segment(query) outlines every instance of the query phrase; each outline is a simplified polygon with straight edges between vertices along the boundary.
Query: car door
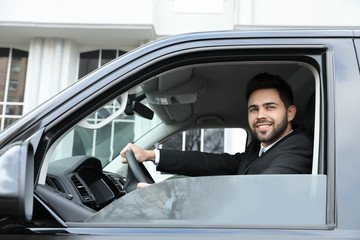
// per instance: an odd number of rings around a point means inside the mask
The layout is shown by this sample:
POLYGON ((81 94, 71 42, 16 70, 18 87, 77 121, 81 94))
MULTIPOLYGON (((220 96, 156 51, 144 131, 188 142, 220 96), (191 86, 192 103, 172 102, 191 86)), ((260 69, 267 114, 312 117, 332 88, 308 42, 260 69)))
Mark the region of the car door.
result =
MULTIPOLYGON (((229 238, 250 237, 259 238, 265 235, 282 236, 293 238, 325 234, 330 235, 329 230, 334 229, 335 220, 334 171, 334 156, 329 152, 334 144, 334 137, 327 132, 326 126, 332 126, 334 118, 327 111, 332 109, 334 51, 340 51, 344 48, 340 40, 310 37, 296 38, 299 33, 289 33, 279 37, 269 37, 265 34, 276 35, 280 33, 255 33, 255 37, 249 38, 253 33, 204 33, 167 39, 145 46, 114 61, 80 81, 2 133, 3 145, 26 139, 36 133, 39 128, 45 128, 35 139, 39 142, 34 147, 34 176, 36 186, 46 172, 54 146, 75 126, 102 107, 139 84, 165 72, 203 64, 221 65, 236 62, 263 63, 269 61, 284 64, 290 62, 296 62, 313 74, 315 92, 317 97, 315 103, 314 157, 313 174, 293 177, 281 176, 240 176, 225 178, 205 179, 199 183, 196 179, 185 179, 179 186, 203 185, 209 183, 220 190, 222 185, 217 186, 217 180, 221 179, 228 186, 220 197, 207 208, 201 209, 205 212, 210 209, 215 209, 210 215, 214 222, 187 222, 185 218, 178 222, 156 219, 152 222, 142 222, 138 215, 129 223, 106 217, 118 207, 122 210, 126 209, 125 203, 137 202, 133 209, 141 208, 141 196, 150 196, 151 188, 132 195, 126 196, 126 202, 117 201, 121 205, 113 205, 110 209, 97 214, 88 221, 78 222, 65 221, 40 197, 36 198, 37 206, 36 210, 47 212, 46 217, 50 216, 39 229, 36 225, 36 221, 23 227, 35 234, 77 234, 88 238, 103 235, 114 239, 115 235, 136 237, 140 234, 158 238, 165 237, 207 237, 215 235, 229 238), (224 195, 236 191, 237 184, 230 185, 235 179, 243 183, 244 193, 250 196, 258 196, 256 205, 253 198, 246 199, 242 205, 249 209, 248 218, 230 214, 236 206, 236 201, 229 201, 229 207, 221 218, 216 218, 219 209, 216 204, 231 198, 224 195), (266 197, 272 195, 270 189, 274 190, 275 196, 268 205, 266 197), (260 188, 255 194, 259 181, 269 189, 260 188), (289 182, 284 189, 275 182, 289 182), (259 214, 272 206, 275 207, 264 215, 259 214), (312 216, 299 214, 304 210, 315 215, 312 216), (277 211, 282 213, 280 217, 274 216, 277 211), (110 223, 103 220, 110 219, 110 223), (292 208, 296 214, 291 213, 292 208)), ((150 134, 136 141, 149 149, 158 143, 163 139, 150 134)), ((166 182, 151 187, 157 198, 162 190, 174 187, 173 182, 166 182)), ((174 206, 170 197, 163 200, 165 214, 169 206, 174 206)), ((203 207, 198 201, 198 196, 194 195, 188 205, 203 207)), ((200 194, 211 193, 211 188, 206 191, 200 194)), ((234 199, 241 199, 241 192, 234 199)), ((183 209, 190 211, 184 204, 183 209)))

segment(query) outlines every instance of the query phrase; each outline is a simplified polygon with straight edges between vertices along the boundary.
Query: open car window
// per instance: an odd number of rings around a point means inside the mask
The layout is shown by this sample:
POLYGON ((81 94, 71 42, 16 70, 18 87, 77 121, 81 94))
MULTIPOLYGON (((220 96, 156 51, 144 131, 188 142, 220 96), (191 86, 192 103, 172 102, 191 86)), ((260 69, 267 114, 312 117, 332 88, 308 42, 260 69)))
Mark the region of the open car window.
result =
MULTIPOLYGON (((122 226, 128 224, 199 225, 216 226, 220 225, 289 227, 310 225, 321 226, 326 225, 326 190, 327 176, 319 173, 319 113, 320 101, 319 76, 314 67, 306 63, 295 61, 242 61, 237 62, 196 64, 172 69, 150 77, 135 87, 110 101, 86 117, 55 142, 48 154, 48 170, 42 171, 43 177, 39 182, 43 184, 50 178, 70 182, 66 186, 74 190, 68 194, 76 195, 76 203, 91 208, 91 212, 86 212, 80 219, 66 216, 69 226, 105 224, 122 226), (271 175, 219 176, 192 178, 162 179, 152 186, 137 190, 132 178, 128 166, 121 163, 120 152, 127 143, 134 143, 146 149, 159 148, 168 148, 169 144, 166 140, 184 131, 200 131, 200 135, 205 133, 218 140, 219 131, 210 131, 216 129, 227 129, 237 134, 240 128, 243 135, 241 142, 234 138, 231 143, 223 141, 223 148, 213 148, 209 152, 235 152, 230 150, 229 145, 236 145, 238 153, 244 151, 247 145, 252 139, 248 126, 247 109, 243 94, 247 81, 256 73, 266 71, 282 75, 293 88, 298 112, 294 124, 300 125, 306 128, 314 141, 314 155, 313 174, 301 175, 271 175), (86 189, 85 193, 81 193, 78 189, 86 189), (72 166, 71 170, 66 170, 67 165, 72 166), (97 177, 89 177, 90 172, 97 177)), ((189 139, 180 143, 176 142, 171 144, 178 150, 207 151, 205 145, 190 144, 189 139)), ((148 171, 156 171, 156 166, 151 162, 147 162, 148 171)))

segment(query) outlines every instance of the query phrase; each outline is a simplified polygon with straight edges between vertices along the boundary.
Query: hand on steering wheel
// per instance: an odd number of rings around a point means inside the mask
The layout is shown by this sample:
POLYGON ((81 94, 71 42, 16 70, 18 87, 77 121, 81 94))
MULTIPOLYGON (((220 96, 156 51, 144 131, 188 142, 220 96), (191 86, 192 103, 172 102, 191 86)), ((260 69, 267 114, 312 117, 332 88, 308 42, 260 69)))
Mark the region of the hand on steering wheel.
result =
POLYGON ((138 182, 152 183, 146 176, 143 171, 135 157, 133 151, 130 150, 125 152, 125 156, 128 164, 129 164, 129 167, 137 181, 138 182))

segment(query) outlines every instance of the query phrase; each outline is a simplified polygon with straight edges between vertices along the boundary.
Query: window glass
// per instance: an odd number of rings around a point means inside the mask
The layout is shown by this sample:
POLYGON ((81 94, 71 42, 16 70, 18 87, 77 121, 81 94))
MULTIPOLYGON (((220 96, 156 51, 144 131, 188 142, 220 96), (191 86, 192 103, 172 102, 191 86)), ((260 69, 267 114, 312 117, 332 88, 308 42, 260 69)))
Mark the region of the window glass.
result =
POLYGON ((119 50, 118 51, 118 55, 116 56, 120 56, 126 53, 125 51, 119 50))
POLYGON ((116 50, 102 50, 101 53, 102 53, 101 56, 101 65, 103 65, 107 63, 116 58, 116 50))
MULTIPOLYGON (((121 111, 124 103, 126 105, 127 102, 121 102, 124 100, 116 98, 100 108, 78 124, 65 135, 56 147, 50 161, 54 161, 73 156, 86 155, 96 156, 101 161, 103 166, 104 166, 111 162, 129 142, 133 142, 145 133, 160 123, 160 121, 155 114, 152 120, 150 120, 134 114, 127 115, 125 112, 121 111)), ((146 99, 141 102, 146 106, 147 104, 146 99)))
POLYGON ((87 221, 92 222, 100 222, 123 223, 172 225, 173 226, 185 224, 189 225, 224 226, 269 226, 273 227, 286 226, 308 226, 313 225, 320 226, 326 224, 326 175, 248 175, 246 176, 220 176, 174 179, 162 182, 130 193, 101 210, 87 221))
POLYGON ((203 135, 204 141, 204 147, 203 151, 206 152, 219 153, 223 153, 224 151, 224 130, 222 129, 204 129, 204 137, 203 135))
POLYGON ((5 118, 4 127, 5 128, 9 126, 17 120, 19 119, 17 118, 5 118))
POLYGON ((171 137, 163 143, 162 142, 161 148, 165 149, 176 150, 183 150, 183 133, 179 133, 171 137))
POLYGON ((96 51, 92 51, 80 53, 79 73, 78 76, 79 79, 103 65, 111 61, 117 57, 127 52, 119 50, 94 50, 96 51))
POLYGON ((161 144, 160 147, 161 149, 190 151, 199 151, 213 153, 222 153, 226 152, 231 153, 244 152, 246 145, 247 134, 245 130, 241 128, 209 128, 205 129, 188 130, 175 135, 171 137, 161 144))
POLYGON ((1 102, 4 101, 5 91, 5 87, 7 75, 8 68, 9 56, 10 49, 6 48, 0 48, 0 100, 1 102))
POLYGON ((185 150, 188 151, 200 151, 201 149, 201 131, 199 130, 189 130, 187 131, 186 132, 186 137, 185 150))
POLYGON ((17 91, 18 89, 18 85, 19 85, 18 83, 18 79, 10 79, 9 86, 9 90, 12 91, 17 91))
POLYGON ((28 56, 28 52, 20 50, 14 49, 4 48, 0 48, 0 95, 1 109, 2 109, 0 113, 3 117, 1 121, 1 130, 8 126, 12 123, 16 121, 22 115, 24 96, 26 75, 28 56))
POLYGON ((98 68, 99 66, 98 61, 99 63, 99 50, 94 51, 81 53, 80 53, 79 72, 79 79, 86 75, 87 74, 98 68))
POLYGON ((95 156, 101 160, 104 166, 113 159, 116 152, 116 156, 126 144, 134 140, 134 121, 129 118, 124 116, 124 118, 114 121, 99 129, 87 129, 80 126, 76 127, 74 130, 73 146, 77 146, 78 147, 73 147, 72 156, 85 155, 90 155, 95 156))
POLYGON ((28 57, 28 53, 24 51, 13 49, 12 56, 11 66, 10 77, 9 86, 8 99, 6 99, 10 102, 23 102, 24 98, 25 82, 26 74, 26 70, 28 57))
POLYGON ((6 115, 18 115, 18 116, 22 115, 23 110, 23 106, 21 105, 7 105, 6 108, 6 115))

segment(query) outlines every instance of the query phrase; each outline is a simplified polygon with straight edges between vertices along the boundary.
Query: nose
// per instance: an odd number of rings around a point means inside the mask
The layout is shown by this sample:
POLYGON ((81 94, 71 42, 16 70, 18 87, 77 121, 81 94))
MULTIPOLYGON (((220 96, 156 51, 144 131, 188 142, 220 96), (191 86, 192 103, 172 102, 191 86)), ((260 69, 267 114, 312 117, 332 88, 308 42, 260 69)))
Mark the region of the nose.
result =
POLYGON ((266 113, 264 109, 263 108, 259 108, 258 112, 257 113, 257 119, 262 119, 266 118, 266 113))

